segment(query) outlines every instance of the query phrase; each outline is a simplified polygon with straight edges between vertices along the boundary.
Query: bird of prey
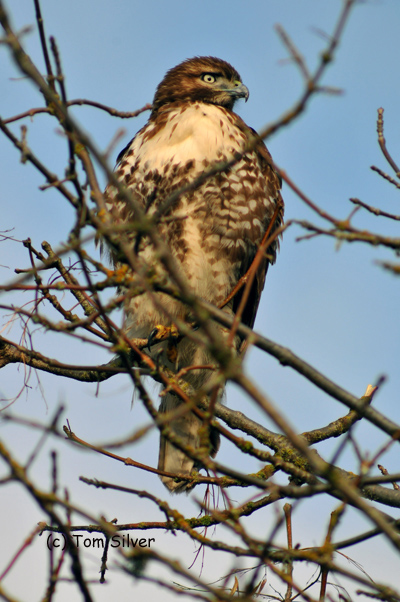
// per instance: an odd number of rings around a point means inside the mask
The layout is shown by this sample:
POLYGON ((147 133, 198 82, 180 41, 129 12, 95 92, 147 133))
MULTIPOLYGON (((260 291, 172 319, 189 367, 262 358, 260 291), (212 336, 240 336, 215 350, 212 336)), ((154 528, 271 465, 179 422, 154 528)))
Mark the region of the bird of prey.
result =
MULTIPOLYGON (((131 273, 132 289, 125 288, 125 333, 132 338, 147 338, 161 326, 174 329, 174 320, 190 321, 190 308, 179 300, 156 288, 138 291, 145 273, 148 282, 161 282, 168 277, 153 235, 135 230, 135 202, 148 217, 155 216, 156 237, 168 247, 180 279, 184 279, 190 291, 201 299, 220 307, 232 317, 240 304, 243 289, 226 304, 224 302, 250 267, 266 232, 278 228, 283 218, 283 203, 280 192, 280 179, 273 167, 271 157, 261 138, 232 109, 238 99, 248 99, 249 93, 236 70, 227 61, 208 56, 188 59, 168 71, 156 90, 149 120, 118 157, 115 175, 129 190, 134 203, 130 204, 110 183, 106 190, 106 202, 113 222, 125 231, 133 259, 127 268, 131 273), (226 166, 195 186, 189 187, 217 164, 226 166), (182 191, 171 202, 171 194, 182 191)), ((210 348, 185 335, 176 339, 175 353, 171 353, 171 346, 164 342, 151 346, 151 353, 177 373, 184 369, 182 377, 193 391, 204 391, 211 398, 213 371, 204 367, 217 364, 210 348)), ((183 406, 184 402, 169 389, 162 398, 160 413, 169 413, 167 425, 182 446, 196 450, 204 443, 201 418, 183 406)), ((190 481, 180 480, 173 475, 189 476, 198 466, 194 460, 165 437, 161 435, 158 468, 169 475, 160 476, 171 493, 190 489, 190 481)), ((241 319, 244 324, 253 327, 269 263, 274 263, 277 242, 269 246, 258 267, 241 319)), ((219 436, 214 428, 209 433, 209 454, 214 458, 219 446, 219 436)), ((229 329, 213 324, 214 333, 220 342, 228 337, 229 329)), ((235 354, 244 350, 236 336, 232 344, 235 354)), ((122 259, 114 254, 115 267, 120 267, 122 259)))

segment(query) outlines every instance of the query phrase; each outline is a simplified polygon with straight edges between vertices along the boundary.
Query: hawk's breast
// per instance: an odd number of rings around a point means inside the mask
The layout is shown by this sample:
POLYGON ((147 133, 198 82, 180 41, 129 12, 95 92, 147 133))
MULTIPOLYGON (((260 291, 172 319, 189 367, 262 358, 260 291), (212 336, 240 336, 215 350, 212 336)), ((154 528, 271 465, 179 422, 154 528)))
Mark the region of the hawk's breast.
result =
POLYGON ((165 116, 161 114, 158 119, 151 123, 133 140, 131 148, 133 159, 139 162, 142 173, 154 170, 165 174, 165 167, 172 165, 177 168, 183 167, 189 161, 193 161, 193 171, 202 171, 204 167, 204 159, 211 163, 221 159, 222 153, 227 160, 233 158, 235 152, 241 151, 244 147, 245 141, 245 136, 234 124, 233 120, 226 110, 216 106, 202 103, 195 103, 179 108, 170 109, 165 116))
MULTIPOLYGON (((164 239, 196 294, 205 299, 217 304, 225 299, 248 266, 263 235, 270 211, 271 201, 267 183, 256 152, 248 153, 232 167, 207 179, 200 186, 181 195, 165 214, 162 206, 173 192, 192 182, 216 162, 232 160, 236 153, 243 151, 248 140, 235 114, 221 107, 199 102, 165 108, 138 133, 123 157, 117 173, 130 189, 134 196, 150 214, 156 211, 168 217, 169 222, 158 226, 159 233, 164 239)), ((140 256, 148 264, 159 262, 147 237, 141 237, 140 256)), ((124 219, 130 219, 127 211, 124 219)))

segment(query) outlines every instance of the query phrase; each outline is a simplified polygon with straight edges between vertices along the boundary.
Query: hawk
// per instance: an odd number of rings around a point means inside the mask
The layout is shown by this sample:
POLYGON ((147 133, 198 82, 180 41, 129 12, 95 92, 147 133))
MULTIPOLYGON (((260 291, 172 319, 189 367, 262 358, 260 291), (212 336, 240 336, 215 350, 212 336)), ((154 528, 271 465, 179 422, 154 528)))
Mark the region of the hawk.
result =
MULTIPOLYGON (((232 317, 237 310, 243 289, 226 304, 224 302, 250 267, 268 226, 275 230, 283 218, 283 203, 280 192, 281 182, 272 165, 271 157, 262 140, 233 110, 236 100, 243 98, 247 101, 249 93, 236 70, 224 60, 208 56, 188 59, 168 71, 156 90, 149 120, 118 157, 115 173, 117 178, 126 185, 136 202, 148 216, 163 216, 156 224, 157 234, 168 246, 180 275, 195 295, 219 307, 232 317), (189 185, 218 163, 231 161, 230 165, 190 189, 189 185), (183 192, 171 203, 171 194, 184 188, 183 192)), ((149 236, 142 232, 135 235, 134 211, 131 205, 118 195, 116 188, 109 184, 106 190, 106 200, 113 222, 122 227, 133 254, 135 271, 130 267, 133 285, 131 290, 125 289, 125 333, 132 338, 148 338, 158 326, 172 327, 176 318, 190 322, 190 309, 181 302, 164 293, 151 290, 137 294, 138 274, 165 281, 167 274, 149 236)), ((216 362, 208 348, 181 336, 177 341, 174 354, 169 353, 165 342, 151 346, 151 353, 178 372, 185 367, 182 378, 196 391, 205 390, 210 394, 213 371, 202 367, 216 362)), ((182 407, 182 400, 169 390, 163 396, 159 412, 171 414, 168 426, 184 446, 199 448, 202 422, 198 416, 182 407)), ((162 481, 171 492, 179 492, 190 488, 187 482, 172 475, 189 475, 198 465, 182 451, 161 435, 158 468, 172 476, 161 476, 162 481)), ((275 259, 276 243, 272 243, 258 268, 242 317, 243 324, 253 327, 268 266, 275 259)), ((216 455, 219 445, 218 433, 213 428, 209 433, 209 450, 212 458, 216 455)), ((213 325, 214 331, 220 339, 228 336, 228 329, 213 325)), ((233 343, 234 351, 240 354, 243 350, 237 337, 233 343)), ((117 268, 122 260, 115 256, 114 262, 117 268)))

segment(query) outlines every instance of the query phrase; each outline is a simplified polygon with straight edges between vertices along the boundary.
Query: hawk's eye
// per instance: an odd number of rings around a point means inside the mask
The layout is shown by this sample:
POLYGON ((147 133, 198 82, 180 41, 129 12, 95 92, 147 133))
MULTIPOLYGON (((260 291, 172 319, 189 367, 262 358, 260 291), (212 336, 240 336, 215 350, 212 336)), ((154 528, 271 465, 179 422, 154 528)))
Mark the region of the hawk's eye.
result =
POLYGON ((216 81, 216 76, 212 74, 208 73, 204 73, 206 74, 202 74, 201 78, 202 80, 203 81, 207 83, 215 83, 216 81))

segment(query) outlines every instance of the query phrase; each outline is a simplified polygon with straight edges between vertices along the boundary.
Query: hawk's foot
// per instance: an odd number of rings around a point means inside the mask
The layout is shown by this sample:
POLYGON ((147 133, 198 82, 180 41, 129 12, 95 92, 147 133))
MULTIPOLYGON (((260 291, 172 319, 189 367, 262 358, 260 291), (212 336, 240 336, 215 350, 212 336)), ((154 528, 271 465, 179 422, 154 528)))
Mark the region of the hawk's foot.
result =
POLYGON ((159 343, 163 341, 169 341, 168 349, 171 346, 176 347, 176 344, 179 337, 179 333, 177 328, 174 324, 171 326, 163 326, 163 324, 157 324, 153 329, 149 335, 149 337, 147 340, 147 347, 150 352, 150 347, 159 343))

